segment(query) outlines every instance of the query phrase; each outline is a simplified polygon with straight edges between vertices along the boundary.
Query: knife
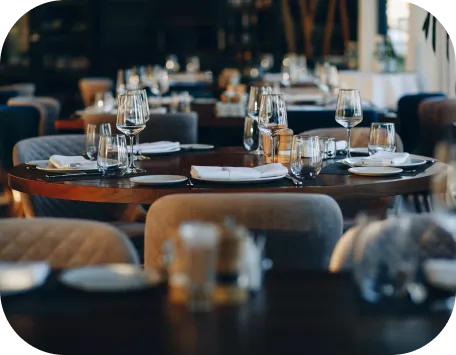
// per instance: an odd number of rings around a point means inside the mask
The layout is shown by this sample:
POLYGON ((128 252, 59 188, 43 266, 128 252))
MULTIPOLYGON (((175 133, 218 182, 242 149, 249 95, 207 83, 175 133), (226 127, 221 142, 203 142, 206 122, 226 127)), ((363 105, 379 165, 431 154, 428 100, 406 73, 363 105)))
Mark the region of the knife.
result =
POLYGON ((97 176, 101 176, 100 177, 103 175, 99 172, 84 172, 82 173, 76 173, 64 174, 46 175, 46 178, 49 179, 61 179, 77 177, 97 176))

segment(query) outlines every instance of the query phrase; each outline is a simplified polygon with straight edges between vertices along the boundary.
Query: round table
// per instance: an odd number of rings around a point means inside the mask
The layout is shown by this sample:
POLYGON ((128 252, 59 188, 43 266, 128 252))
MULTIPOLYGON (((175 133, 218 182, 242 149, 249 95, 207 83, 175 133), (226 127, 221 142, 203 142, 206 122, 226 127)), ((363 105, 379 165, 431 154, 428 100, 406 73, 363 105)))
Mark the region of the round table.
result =
MULTIPOLYGON (((374 199, 386 196, 412 194, 429 190, 430 185, 433 175, 445 168, 445 164, 437 162, 425 171, 416 176, 366 177, 351 175, 333 175, 321 174, 309 186, 305 185, 297 187, 290 182, 286 184, 244 184, 240 185, 232 184, 199 183, 191 187, 184 183, 176 185, 158 186, 142 186, 132 183, 129 178, 109 179, 96 178, 68 181, 43 181, 46 173, 42 171, 29 169, 24 164, 14 167, 9 174, 9 184, 12 189, 28 194, 60 199, 94 202, 150 204, 163 196, 180 193, 251 193, 255 192, 266 193, 315 193, 328 195, 337 200, 356 199, 374 199)), ((180 152, 168 155, 152 157, 151 159, 138 162, 140 167, 146 169, 149 174, 162 174, 183 175, 188 176, 191 165, 212 166, 236 166, 253 167, 264 163, 262 157, 250 154, 240 147, 218 148, 208 151, 180 152)))

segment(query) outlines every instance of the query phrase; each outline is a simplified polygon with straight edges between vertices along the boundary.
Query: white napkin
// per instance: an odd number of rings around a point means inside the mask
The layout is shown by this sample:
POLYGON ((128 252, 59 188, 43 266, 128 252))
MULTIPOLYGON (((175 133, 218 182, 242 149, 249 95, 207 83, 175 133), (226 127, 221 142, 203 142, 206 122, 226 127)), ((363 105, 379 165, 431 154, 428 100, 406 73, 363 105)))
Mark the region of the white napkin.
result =
POLYGON ((249 180, 272 177, 288 174, 288 169, 279 163, 274 164, 270 164, 254 168, 234 167, 199 166, 192 166, 191 171, 192 177, 197 178, 220 180, 249 180))
POLYGON ((385 166, 400 165, 406 162, 409 157, 409 153, 396 153, 381 151, 369 157, 363 158, 360 161, 362 165, 371 166, 385 166))
POLYGON ((49 274, 50 270, 48 263, 44 262, 2 262, 0 265, 0 294, 3 293, 19 291, 42 285, 45 281, 49 274))
POLYGON ((342 149, 342 151, 347 149, 347 141, 343 140, 339 141, 337 141, 336 144, 336 149, 337 151, 341 151, 342 149))
POLYGON ((180 143, 178 142, 160 141, 159 142, 147 143, 143 143, 136 145, 135 146, 135 150, 141 153, 149 153, 166 152, 178 150, 180 149, 180 143))
POLYGON ((93 161, 86 160, 83 156, 72 156, 52 155, 49 159, 50 164, 52 164, 55 168, 60 169, 97 169, 97 162, 93 161))

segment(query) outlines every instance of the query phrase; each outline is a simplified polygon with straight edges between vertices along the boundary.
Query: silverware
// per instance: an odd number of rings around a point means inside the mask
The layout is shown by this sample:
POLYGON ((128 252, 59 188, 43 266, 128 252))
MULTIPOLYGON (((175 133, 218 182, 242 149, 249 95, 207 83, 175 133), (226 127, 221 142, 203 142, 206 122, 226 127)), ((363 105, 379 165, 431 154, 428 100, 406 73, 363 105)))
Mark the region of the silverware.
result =
POLYGON ((87 173, 86 172, 82 173, 56 174, 51 175, 47 174, 46 177, 48 179, 63 179, 77 177, 97 176, 101 176, 100 177, 103 175, 99 172, 91 172, 87 173))
POLYGON ((293 182, 295 186, 300 186, 304 184, 300 181, 296 179, 290 175, 286 175, 286 179, 287 178, 293 182))
POLYGON ((191 176, 187 169, 184 169, 183 172, 183 176, 187 177, 187 186, 189 187, 193 187, 194 185, 191 179, 191 176))

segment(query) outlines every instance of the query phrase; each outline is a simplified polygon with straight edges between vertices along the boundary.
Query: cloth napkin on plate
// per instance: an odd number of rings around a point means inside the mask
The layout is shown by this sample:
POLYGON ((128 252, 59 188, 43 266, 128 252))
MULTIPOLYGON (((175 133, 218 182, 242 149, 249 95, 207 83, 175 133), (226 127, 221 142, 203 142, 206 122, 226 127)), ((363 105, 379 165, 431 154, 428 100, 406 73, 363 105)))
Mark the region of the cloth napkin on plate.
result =
POLYGON ((143 143, 136 145, 135 146, 135 150, 140 153, 152 153, 169 152, 176 151, 180 149, 180 143, 178 142, 160 141, 159 142, 147 143, 143 143))
POLYGON ((50 165, 51 165, 58 169, 97 169, 97 162, 93 161, 86 160, 83 156, 72 156, 52 155, 49 159, 50 165))
POLYGON ((44 283, 50 272, 50 267, 48 263, 44 262, 0 262, 0 294, 12 292, 16 292, 28 289, 42 285, 44 283))
POLYGON ((288 173, 288 169, 280 163, 276 163, 257 167, 256 168, 234 167, 201 166, 191 166, 191 173, 192 177, 196 178, 220 180, 251 180, 285 175, 288 173))
POLYGON ((395 153, 383 151, 380 151, 369 157, 363 158, 360 161, 361 164, 367 166, 389 166, 400 165, 405 163, 409 157, 409 153, 395 153))

